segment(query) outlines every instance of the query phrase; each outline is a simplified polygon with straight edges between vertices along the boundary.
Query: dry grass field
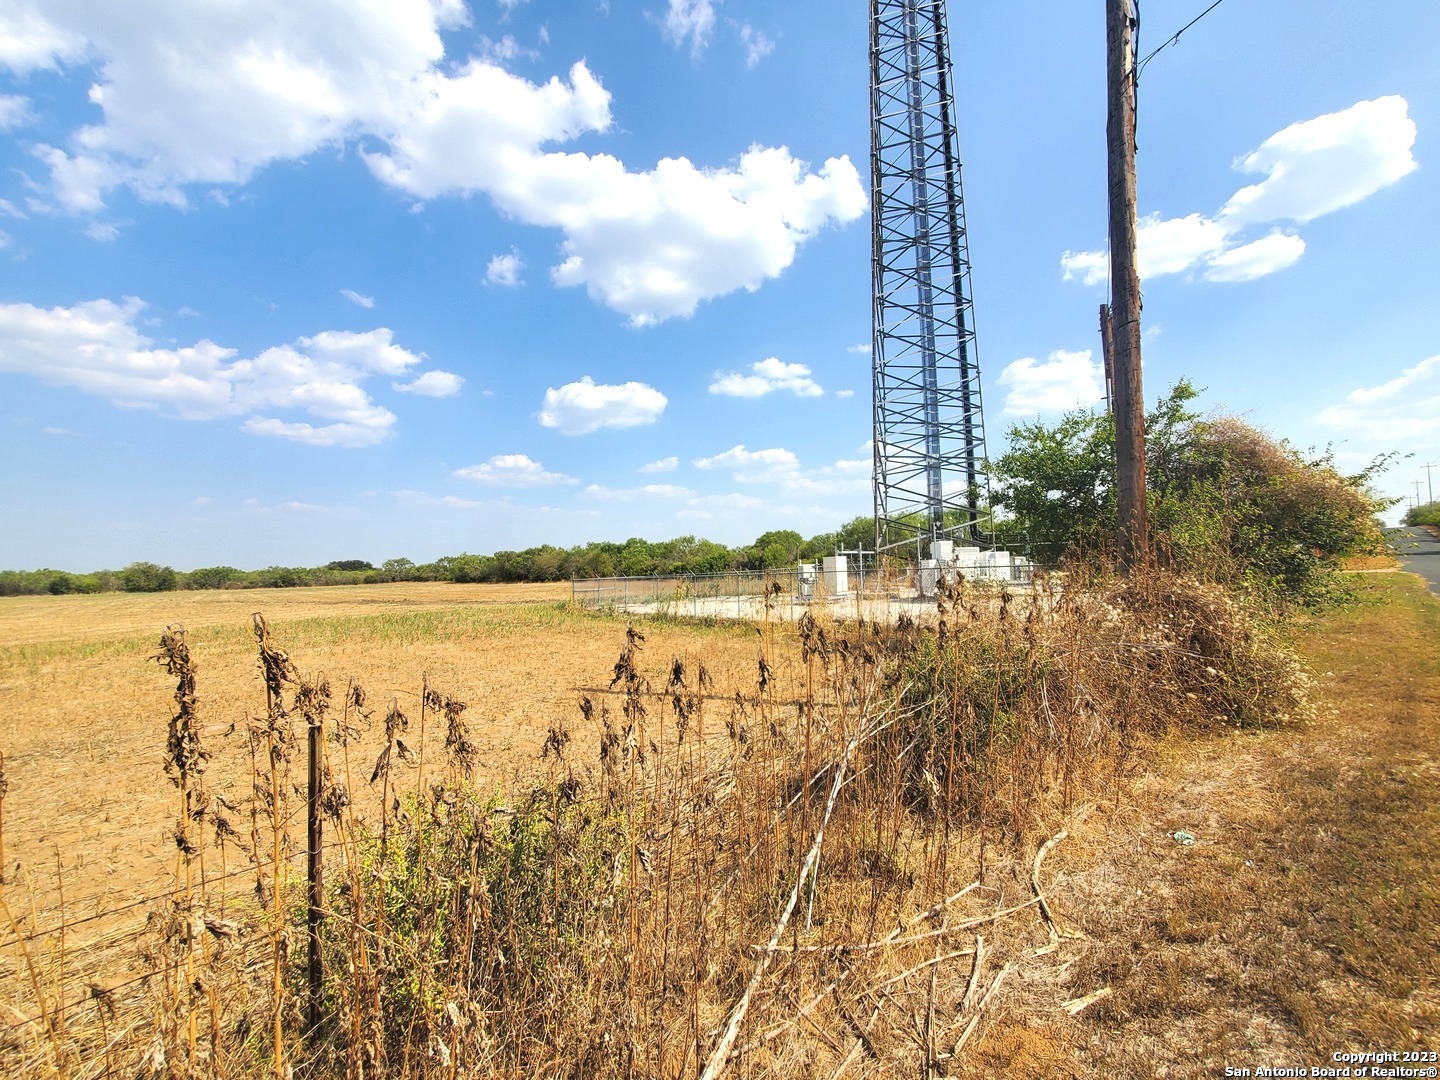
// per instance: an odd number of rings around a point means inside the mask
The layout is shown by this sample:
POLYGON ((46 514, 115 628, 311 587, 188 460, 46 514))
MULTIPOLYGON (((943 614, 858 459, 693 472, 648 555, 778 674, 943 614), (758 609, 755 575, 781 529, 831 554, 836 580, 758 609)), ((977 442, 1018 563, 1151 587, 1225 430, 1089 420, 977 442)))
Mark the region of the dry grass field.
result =
MULTIPOLYGON (((381 706, 396 696, 405 712, 417 714, 422 680, 468 703, 479 754, 477 780, 499 784, 534 772, 549 723, 574 716, 580 694, 604 695, 626 622, 568 610, 569 585, 472 585, 412 583, 324 588, 9 598, 0 604, 0 745, 10 786, 5 801, 4 859, 12 871, 19 862, 41 896, 51 893, 57 858, 67 872, 67 906, 83 914, 161 891, 174 869, 173 792, 161 769, 175 684, 151 658, 166 624, 182 623, 198 665, 199 711, 215 756, 209 780, 218 793, 242 802, 251 786, 243 733, 248 717, 265 712, 250 614, 263 612, 275 638, 304 674, 326 678, 339 689, 354 677, 381 706)), ((755 636, 750 628, 723 624, 716 627, 663 626, 651 644, 657 672, 675 654, 705 652, 721 687, 754 680, 755 636)), ((384 737, 377 731, 353 748, 357 771, 377 755, 384 737)), ((431 760, 439 754, 439 741, 422 742, 411 740, 431 760)))
MULTIPOLYGON (((176 790, 162 771, 176 680, 152 660, 166 623, 186 625, 212 794, 239 809, 261 794, 247 736, 267 715, 250 614, 259 611, 303 678, 331 682, 336 712, 352 679, 364 685, 374 719, 347 748, 331 739, 329 758, 352 799, 328 873, 354 879, 334 895, 332 968, 402 979, 371 1005, 345 978, 331 993, 336 1022, 309 1059, 295 985, 274 997, 297 1075, 445 1075, 450 1053, 484 1065, 479 1075, 699 1075, 706 1058, 737 1075, 1212 1076, 1224 1065, 1321 1064, 1332 1050, 1435 1046, 1440 907, 1432 866, 1440 850, 1435 602, 1402 575, 1365 577, 1358 606, 1301 627, 1323 708, 1290 712, 1289 671, 1212 591, 1162 582, 1146 595, 1098 594, 1082 603, 957 597, 933 630, 642 621, 643 646, 621 657, 626 620, 569 608, 567 587, 426 585, 18 599, 0 602, 0 713, 5 909, 0 922, 0 1067, 24 1075, 159 1075, 166 1051, 174 1075, 274 1074, 267 1046, 266 956, 301 955, 304 925, 290 942, 254 903, 255 872, 235 849, 201 844, 208 913, 248 924, 246 947, 188 946, 235 998, 223 1007, 186 994, 177 952, 155 976, 157 918, 186 876, 175 838, 176 790), (421 689, 465 701, 475 788, 514 810, 507 860, 538 844, 491 903, 541 874, 521 923, 495 924, 499 952, 452 955, 445 874, 468 874, 421 819, 395 833, 436 877, 359 860, 358 837, 383 811, 369 773, 388 740, 378 721, 393 700, 410 718, 404 738, 420 757, 395 774, 415 798, 455 769, 434 698, 422 732, 421 689), (515 933, 539 933, 547 957, 535 978, 514 970, 515 933), (361 1031, 399 1003, 410 1019, 378 1045, 361 1031), (403 951, 444 930, 446 959, 419 963, 403 951), (805 796, 801 776, 841 780, 854 797, 805 796), (434 970, 433 1002, 404 973, 434 970), (741 1036, 725 1056, 726 1018, 741 1036), (375 918, 394 924, 367 945, 375 918)), ((303 868, 303 798, 285 797, 292 870, 303 868)))

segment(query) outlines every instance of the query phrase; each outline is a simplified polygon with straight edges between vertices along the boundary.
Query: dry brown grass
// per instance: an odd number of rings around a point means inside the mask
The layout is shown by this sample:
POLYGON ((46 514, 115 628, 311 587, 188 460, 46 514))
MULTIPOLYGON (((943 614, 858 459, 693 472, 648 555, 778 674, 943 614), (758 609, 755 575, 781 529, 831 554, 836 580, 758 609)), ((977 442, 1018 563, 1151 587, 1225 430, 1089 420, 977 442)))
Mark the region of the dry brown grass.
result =
MULTIPOLYGON (((356 723, 340 673, 357 672, 376 712, 369 735, 329 747, 333 778, 345 777, 350 806, 335 802, 327 939, 336 983, 320 1037, 305 1039, 293 984, 274 995, 268 965, 295 916, 229 899, 239 941, 206 960, 207 986, 225 985, 225 1015, 208 1036, 189 1037, 178 992, 157 999, 165 1023, 149 1036, 157 998, 104 991, 130 1029, 114 1051, 130 1067, 160 1046, 170 1067, 206 1074, 280 1068, 261 1033, 279 1016, 283 1056, 304 1075, 720 1075, 879 1075, 989 1072, 1140 1074, 1162 1022, 1200 1038, 1214 993, 1194 962, 1225 941, 1248 886, 1242 868, 1210 847, 1253 791, 1255 830, 1274 812, 1260 771, 1230 768, 1231 751, 1283 712, 1298 726, 1308 715, 1304 681, 1271 637, 1222 591, 1167 577, 1123 588, 947 597, 936 628, 824 625, 715 629, 651 622, 614 662, 622 624, 545 605, 450 608, 269 622, 302 674, 330 673, 329 713, 316 678, 283 692, 327 725, 356 723), (1212 747, 1211 788, 1166 779, 1169 747, 1212 747), (442 712, 456 746, 473 743, 482 785, 509 779, 493 797, 465 785, 463 755, 442 750, 442 712), (364 780, 385 746, 401 802, 380 801, 364 780), (422 704, 429 712, 425 773, 398 765, 398 735, 418 747, 422 704), (1154 834, 1157 806, 1204 839, 1191 849, 1154 834), (1154 781, 1139 776, 1140 751, 1168 731, 1154 781), (516 743, 509 757, 486 726, 502 714, 516 743), (380 731, 392 694, 411 726, 380 731)), ((237 736, 218 738, 205 784, 262 809, 284 828, 293 792, 265 773, 283 716, 264 721, 248 625, 192 631, 202 715, 235 712, 237 736), (267 749, 255 772, 241 748, 246 730, 267 749)), ((4 655, 30 691, 23 708, 52 708, 33 683, 139 668, 135 741, 161 741, 172 689, 123 636, 96 643, 33 641, 4 655)), ((33 1072, 79 1062, 98 1076, 95 1025, 108 1015, 100 999, 65 1032, 23 1026, 6 1051, 33 1072)), ((130 836, 152 830, 153 873, 174 865, 173 794, 155 783, 158 768, 133 768, 156 801, 132 801, 130 836)), ((63 783, 84 784, 85 763, 70 772, 33 731, 4 810, 12 822, 23 782, 53 764, 63 783)), ((15 985, 12 1007, 37 1006, 61 974, 48 941, 38 988, 15 985)), ((227 891, 202 887, 203 902, 223 912, 227 891)), ((273 839, 260 822, 253 849, 273 839)))
POLYGON ((1092 810, 1056 861, 1066 880, 1055 888, 1056 906, 1073 917, 1089 939, 1057 952, 1048 975, 1009 1001, 1009 1017, 977 1048, 977 1068, 997 1070, 1040 1023, 1063 1060, 1052 1067, 1053 1075, 1210 1077, 1230 1066, 1328 1066, 1335 1051, 1438 1049, 1440 1044, 1440 790, 1440 665, 1434 645, 1440 626, 1440 608, 1419 585, 1401 575, 1367 578, 1357 607, 1309 620, 1300 637, 1332 708, 1321 719, 1276 730, 1163 740, 1150 751, 1143 778, 1092 810), (1058 1004, 1101 988, 1112 992, 1071 1020, 1058 1004), (1193 847, 1175 842, 1177 829, 1196 836, 1193 847))

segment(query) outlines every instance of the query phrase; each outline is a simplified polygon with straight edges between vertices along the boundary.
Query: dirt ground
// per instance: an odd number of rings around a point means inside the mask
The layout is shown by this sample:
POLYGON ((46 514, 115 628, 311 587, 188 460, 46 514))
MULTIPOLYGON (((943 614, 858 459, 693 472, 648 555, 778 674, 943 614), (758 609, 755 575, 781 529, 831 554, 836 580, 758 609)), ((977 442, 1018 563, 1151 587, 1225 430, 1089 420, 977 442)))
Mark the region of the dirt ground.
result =
POLYGON ((1051 903, 1070 936, 1054 953, 1026 961, 967 1064, 967 1076, 1214 1077, 1232 1069, 1337 1067, 1332 1054, 1377 1051, 1422 1053, 1440 1050, 1440 719, 1440 607, 1409 574, 1367 578, 1363 602, 1352 611, 1315 620, 1299 637, 1332 712, 1313 725, 1202 738, 1178 735, 1154 747, 1143 773, 1088 808, 1046 864, 1051 903), (1065 1007, 1099 994, 1073 1016, 1065 1007))

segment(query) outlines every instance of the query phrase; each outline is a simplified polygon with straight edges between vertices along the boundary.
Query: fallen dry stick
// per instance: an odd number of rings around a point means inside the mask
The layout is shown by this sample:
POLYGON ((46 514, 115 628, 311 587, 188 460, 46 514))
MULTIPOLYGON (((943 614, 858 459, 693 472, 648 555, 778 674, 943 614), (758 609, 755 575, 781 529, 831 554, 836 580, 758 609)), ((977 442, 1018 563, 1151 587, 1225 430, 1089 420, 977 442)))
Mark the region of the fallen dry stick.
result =
POLYGON ((1114 992, 1108 987, 1103 987, 1082 997, 1071 999, 1062 1003, 1062 1008, 1073 1017, 1092 1004, 1109 996, 1114 992))
POLYGON ((1006 964, 999 972, 984 996, 977 1005, 971 1018, 950 1053, 949 1058, 958 1057, 964 1046, 975 1030, 987 1005, 996 994, 1005 978, 1014 968, 1014 964, 1006 964))
POLYGON ((1060 934, 1057 922, 1040 888, 1039 875, 1041 864, 1050 850, 1068 836, 1068 831, 1062 830, 1053 837, 1042 844, 1038 851, 1032 867, 1031 878, 1031 887, 1047 926, 1052 944, 1059 940, 1060 934))

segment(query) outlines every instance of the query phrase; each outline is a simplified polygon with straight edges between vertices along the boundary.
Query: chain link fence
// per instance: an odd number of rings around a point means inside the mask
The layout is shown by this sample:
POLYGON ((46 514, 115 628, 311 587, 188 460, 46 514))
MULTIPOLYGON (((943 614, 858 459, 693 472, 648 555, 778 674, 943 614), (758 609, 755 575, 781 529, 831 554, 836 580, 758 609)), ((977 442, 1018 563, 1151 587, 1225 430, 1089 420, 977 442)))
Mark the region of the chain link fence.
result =
MULTIPOLYGON (((838 577, 819 568, 802 566, 758 571, 735 571, 715 574, 573 579, 572 601, 589 609, 613 608, 628 613, 760 620, 766 616, 793 621, 816 604, 826 605, 839 614, 893 619, 901 611, 932 605, 937 575, 909 568, 891 570, 853 561, 847 571, 838 577)), ((1030 564, 1023 560, 972 568, 963 571, 968 582, 1022 585, 1030 582, 1030 564)))

